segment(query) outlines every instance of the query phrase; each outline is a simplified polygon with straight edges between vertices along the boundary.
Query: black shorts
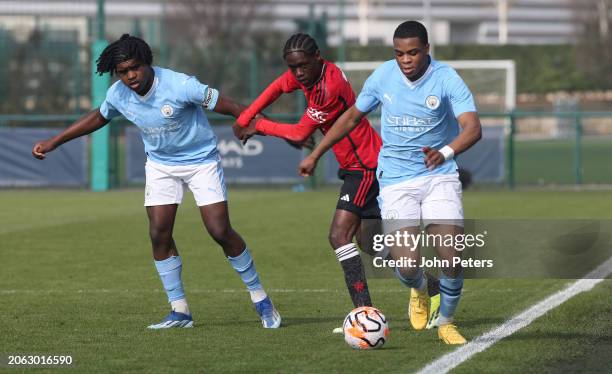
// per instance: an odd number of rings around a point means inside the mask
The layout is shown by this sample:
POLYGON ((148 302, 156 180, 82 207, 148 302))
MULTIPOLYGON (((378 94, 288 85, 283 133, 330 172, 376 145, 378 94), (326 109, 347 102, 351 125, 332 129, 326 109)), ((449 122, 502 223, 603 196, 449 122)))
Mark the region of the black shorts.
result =
POLYGON ((380 210, 378 206, 377 197, 379 194, 379 187, 374 170, 351 170, 339 169, 338 173, 338 177, 344 181, 341 187, 339 199, 336 208, 349 211, 354 213, 365 219, 371 219, 380 218, 380 210))

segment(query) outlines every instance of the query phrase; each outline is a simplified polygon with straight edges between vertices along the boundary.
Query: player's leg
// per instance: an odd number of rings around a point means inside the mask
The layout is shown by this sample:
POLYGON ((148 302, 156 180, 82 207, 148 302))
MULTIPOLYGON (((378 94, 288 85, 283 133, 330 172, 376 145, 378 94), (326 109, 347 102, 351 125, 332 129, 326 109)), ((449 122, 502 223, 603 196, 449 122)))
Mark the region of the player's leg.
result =
MULTIPOLYGON (((423 270, 419 265, 421 256, 419 247, 408 249, 403 246, 390 248, 390 256, 396 260, 402 260, 406 259, 412 262, 403 262, 404 265, 398 265, 395 269, 395 273, 400 282, 410 289, 410 297, 408 309, 408 314, 412 327, 416 330, 421 330, 426 328, 430 314, 431 299, 428 290, 428 280, 423 270)), ((408 226, 396 231, 398 231, 402 237, 408 236, 413 238, 417 238, 421 227, 408 226)))
MULTIPOLYGON (((420 230, 421 206, 421 197, 423 192, 421 181, 408 181, 382 188, 378 199, 383 219, 383 233, 396 235, 399 231, 400 237, 416 238, 420 230)), ((410 241, 410 245, 397 245, 389 248, 389 255, 396 260, 403 260, 404 266, 395 267, 395 272, 400 282, 411 289, 411 293, 408 311, 410 322, 415 330, 420 330, 426 327, 430 312, 430 298, 428 292, 428 283, 424 273, 420 266, 420 249, 417 243, 410 241)))
POLYGON ((357 245, 353 242, 353 238, 358 233, 361 221, 361 217, 365 203, 365 198, 375 180, 373 171, 348 171, 340 169, 339 176, 344 182, 340 190, 340 194, 335 213, 330 228, 329 241, 342 268, 347 288, 354 306, 372 306, 364 269, 357 245))
POLYGON ((180 179, 172 175, 172 168, 148 161, 146 167, 146 176, 145 203, 149 224, 149 232, 155 265, 172 309, 171 313, 160 322, 149 326, 152 329, 159 329, 179 327, 193 327, 193 322, 186 299, 181 278, 182 262, 172 235, 177 210, 182 198, 183 187, 180 179))
MULTIPOLYGON (((431 178, 429 191, 422 204, 423 218, 427 227, 427 233, 443 239, 449 235, 458 235, 463 234, 463 210, 461 202, 461 186, 457 177, 453 175, 437 176, 431 178)), ((444 246, 442 240, 438 240, 436 247, 440 259, 447 260, 450 266, 441 268, 440 291, 441 296, 439 317, 437 322, 439 336, 446 344, 463 344, 467 341, 459 332, 453 322, 453 318, 459 302, 463 286, 463 272, 460 264, 453 265, 453 258, 460 258, 461 252, 450 246, 444 246)))
MULTIPOLYGON (((436 326, 440 303, 439 284, 439 279, 429 272, 425 272, 425 278, 427 282, 427 291, 430 298, 430 304, 426 329, 430 329, 436 326)), ((380 193, 378 181, 374 181, 373 185, 368 194, 367 199, 362 212, 362 218, 376 220, 376 226, 379 227, 376 231, 380 232, 381 218, 381 214, 377 199, 380 193)), ((356 236, 357 243, 362 250, 368 247, 372 247, 367 245, 364 247, 361 242, 361 230, 358 230, 356 236)), ((373 257, 381 254, 373 253, 368 253, 373 257)), ((372 225, 372 222, 368 222, 368 226, 372 225)), ((362 243, 366 245, 370 243, 362 243)))
MULTIPOLYGON (((438 246, 437 250, 439 258, 448 261, 452 265, 441 269, 440 284, 440 302, 439 315, 435 323, 438 327, 439 336, 446 344, 463 344, 467 342, 459 332, 454 324, 454 315, 460 300, 463 284, 463 272, 460 264, 453 266, 453 258, 460 258, 462 253, 451 247, 438 246)), ((463 234, 463 228, 459 226, 431 224, 427 228, 428 234, 432 234, 440 237, 447 237, 447 235, 454 235, 463 234)))
POLYGON ((345 210, 337 209, 330 227, 329 241, 341 266, 344 273, 345 282, 354 306, 372 306, 363 264, 356 245, 352 241, 354 235, 358 231, 361 219, 357 214, 345 210))
POLYGON ((265 328, 279 328, 281 323, 281 318, 262 286, 254 262, 248 249, 245 243, 238 233, 231 226, 228 213, 227 201, 215 203, 199 207, 205 227, 211 236, 222 248, 230 263, 239 275, 249 292, 252 300, 265 328))
POLYGON ((262 286, 252 257, 243 239, 231 226, 226 198, 226 190, 223 178, 223 171, 219 162, 203 164, 186 180, 195 197, 205 228, 214 240, 221 246, 231 265, 237 272, 248 290, 252 300, 265 328, 278 328, 281 322, 281 318, 262 286))
POLYGON ((438 326, 438 322, 439 314, 441 298, 440 291, 440 281, 437 277, 430 273, 426 271, 425 276, 427 280, 427 288, 428 294, 430 298, 430 305, 427 324, 425 329, 431 329, 438 326))

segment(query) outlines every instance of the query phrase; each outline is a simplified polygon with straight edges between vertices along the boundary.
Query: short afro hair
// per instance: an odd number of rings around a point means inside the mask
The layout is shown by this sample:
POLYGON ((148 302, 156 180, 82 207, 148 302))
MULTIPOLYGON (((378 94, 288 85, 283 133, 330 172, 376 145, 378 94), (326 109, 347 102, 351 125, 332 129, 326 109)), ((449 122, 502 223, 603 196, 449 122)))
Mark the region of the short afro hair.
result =
POLYGON ((424 25, 416 21, 405 21, 397 27, 392 38, 396 38, 400 39, 418 37, 423 45, 428 45, 428 35, 427 30, 424 25))

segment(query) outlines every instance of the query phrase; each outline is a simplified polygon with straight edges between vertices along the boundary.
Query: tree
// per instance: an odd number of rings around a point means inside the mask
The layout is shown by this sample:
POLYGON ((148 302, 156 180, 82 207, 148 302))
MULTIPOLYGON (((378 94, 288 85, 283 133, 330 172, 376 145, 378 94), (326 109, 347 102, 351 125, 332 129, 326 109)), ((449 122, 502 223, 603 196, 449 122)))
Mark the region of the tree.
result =
POLYGON ((602 89, 610 89, 612 86, 612 36, 609 29, 609 13, 612 7, 612 0, 583 0, 585 1, 575 2, 574 15, 575 13, 576 26, 579 31, 576 58, 577 66, 586 75, 593 86, 602 89))
POLYGON ((76 111, 78 103, 78 92, 82 90, 79 73, 78 64, 79 45, 76 32, 66 32, 54 30, 46 30, 34 29, 25 42, 17 42, 9 36, 5 36, 10 49, 4 51, 5 70, 3 97, 0 103, 0 112, 5 113, 17 113, 21 114, 32 113, 63 114, 76 111))
POLYGON ((251 0, 168 0, 165 6, 163 22, 164 36, 168 59, 165 63, 169 66, 180 66, 184 71, 198 76, 208 84, 242 97, 248 96, 249 90, 251 60, 255 50, 262 48, 260 32, 256 31, 255 22, 270 12, 270 6, 251 0))

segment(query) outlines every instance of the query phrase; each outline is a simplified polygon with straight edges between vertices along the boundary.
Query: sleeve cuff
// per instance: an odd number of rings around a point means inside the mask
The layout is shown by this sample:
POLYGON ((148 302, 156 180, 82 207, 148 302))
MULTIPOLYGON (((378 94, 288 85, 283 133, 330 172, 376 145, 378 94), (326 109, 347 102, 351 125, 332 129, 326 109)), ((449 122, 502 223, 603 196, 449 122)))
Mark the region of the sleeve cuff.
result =
POLYGON ((219 93, 216 89, 208 87, 205 91, 204 94, 204 99, 202 103, 202 105, 205 109, 210 110, 214 110, 215 107, 219 97, 219 93))
POLYGON ((256 123, 255 129, 259 132, 266 134, 266 131, 270 125, 270 124, 274 124, 274 122, 266 119, 267 118, 260 118, 256 123))

